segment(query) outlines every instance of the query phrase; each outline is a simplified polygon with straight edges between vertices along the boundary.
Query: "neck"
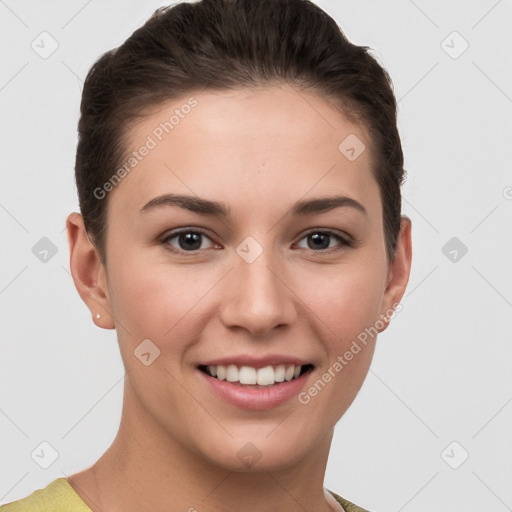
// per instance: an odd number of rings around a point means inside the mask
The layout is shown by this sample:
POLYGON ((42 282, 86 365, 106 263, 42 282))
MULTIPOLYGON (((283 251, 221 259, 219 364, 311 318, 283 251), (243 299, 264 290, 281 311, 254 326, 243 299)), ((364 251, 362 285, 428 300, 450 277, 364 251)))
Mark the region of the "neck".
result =
POLYGON ((222 467, 194 452, 172 437, 162 427, 150 418, 147 412, 137 400, 126 400, 126 385, 120 429, 113 443, 100 459, 88 470, 87 487, 80 489, 80 479, 69 478, 92 510, 105 511, 139 512, 143 510, 157 510, 203 512, 218 512, 236 509, 246 512, 259 512, 266 511, 297 512, 307 510, 330 512, 334 509, 332 500, 326 500, 323 481, 333 430, 322 440, 308 456, 292 466, 237 472, 222 467))

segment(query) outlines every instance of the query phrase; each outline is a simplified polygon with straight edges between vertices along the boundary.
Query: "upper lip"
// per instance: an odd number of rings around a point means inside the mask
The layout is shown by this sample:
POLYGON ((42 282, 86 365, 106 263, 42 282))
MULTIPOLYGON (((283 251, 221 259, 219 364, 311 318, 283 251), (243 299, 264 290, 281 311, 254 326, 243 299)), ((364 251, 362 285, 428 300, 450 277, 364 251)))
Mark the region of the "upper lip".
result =
POLYGON ((297 358, 298 357, 277 354, 260 357, 253 356, 246 354, 242 354, 237 356, 232 356, 221 358, 213 359, 199 364, 199 366, 216 366, 220 365, 225 366, 232 365, 253 367, 257 369, 272 365, 278 365, 282 364, 300 366, 311 364, 309 361, 297 358))

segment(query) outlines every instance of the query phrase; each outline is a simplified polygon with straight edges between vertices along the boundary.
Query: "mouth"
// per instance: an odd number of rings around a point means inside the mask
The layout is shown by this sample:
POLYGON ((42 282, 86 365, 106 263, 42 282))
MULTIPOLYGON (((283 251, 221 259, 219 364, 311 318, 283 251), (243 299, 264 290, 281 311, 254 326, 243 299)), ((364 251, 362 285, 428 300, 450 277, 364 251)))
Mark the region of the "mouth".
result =
POLYGON ((251 367, 253 366, 232 364, 226 365, 199 365, 198 369, 208 376, 220 381, 225 381, 241 387, 259 389, 273 388, 298 379, 307 373, 311 372, 315 367, 311 364, 297 365, 291 364, 281 364, 269 365, 259 368, 251 367))

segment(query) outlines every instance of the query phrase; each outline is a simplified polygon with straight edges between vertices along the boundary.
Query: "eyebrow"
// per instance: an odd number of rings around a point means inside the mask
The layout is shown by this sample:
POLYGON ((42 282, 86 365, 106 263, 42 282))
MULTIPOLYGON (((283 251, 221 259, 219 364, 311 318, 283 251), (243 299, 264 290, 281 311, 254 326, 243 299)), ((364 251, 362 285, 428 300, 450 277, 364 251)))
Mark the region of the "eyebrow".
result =
MULTIPOLYGON (((149 201, 141 210, 141 212, 146 212, 162 206, 176 206, 196 213, 225 218, 230 216, 230 208, 224 203, 205 199, 193 196, 172 194, 165 194, 156 197, 149 201)), ((335 196, 324 197, 298 201, 292 205, 289 213, 295 217, 300 217, 313 214, 324 213, 340 207, 349 207, 361 212, 366 216, 368 215, 366 210, 362 204, 354 199, 346 196, 335 195, 335 196)))

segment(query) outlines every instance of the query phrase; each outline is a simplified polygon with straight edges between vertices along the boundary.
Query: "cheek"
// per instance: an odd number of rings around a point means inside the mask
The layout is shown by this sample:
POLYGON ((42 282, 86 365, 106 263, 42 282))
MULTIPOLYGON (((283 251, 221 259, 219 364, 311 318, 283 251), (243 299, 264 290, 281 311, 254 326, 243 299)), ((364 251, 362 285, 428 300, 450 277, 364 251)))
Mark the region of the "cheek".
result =
MULTIPOLYGON (((173 340, 172 346, 178 349, 179 339, 193 338, 200 326, 198 322, 190 320, 200 314, 215 295, 218 301, 223 302, 218 291, 213 290, 217 285, 224 286, 219 282, 224 272, 211 266, 150 264, 141 253, 138 257, 134 252, 131 257, 125 253, 124 258, 112 259, 123 263, 109 270, 109 293, 115 320, 126 329, 118 329, 124 338, 129 332, 133 344, 148 338, 167 350, 168 340, 173 340)), ((299 314, 298 322, 307 317, 311 320, 310 327, 316 324, 321 331, 317 333, 320 340, 331 345, 331 349, 341 349, 343 344, 349 341, 375 322, 379 314, 383 291, 379 285, 382 281, 382 269, 373 262, 361 258, 354 264, 336 266, 331 264, 292 268, 290 273, 283 277, 293 291, 288 300, 298 302, 296 307, 305 309, 305 316, 299 314)))
POLYGON ((356 337, 360 332, 374 323, 378 318, 384 289, 380 284, 382 280, 380 269, 361 265, 336 269, 332 268, 323 273, 309 274, 302 279, 296 281, 298 286, 298 295, 303 298, 306 305, 318 318, 325 327, 325 331, 334 346, 346 342, 350 338, 356 337))
POLYGON ((355 268, 337 273, 330 273, 329 278, 322 279, 318 277, 309 281, 310 285, 302 288, 302 293, 311 312, 310 318, 318 317, 316 336, 323 345, 326 355, 325 362, 319 370, 317 377, 299 396, 299 402, 310 417, 324 418, 326 424, 334 425, 349 407, 357 395, 367 375, 373 356, 376 338, 372 334, 372 328, 379 316, 382 291, 377 284, 377 272, 372 272, 371 268, 366 267, 359 270, 355 268))
POLYGON ((112 309, 118 324, 117 331, 121 354, 126 370, 131 372, 131 384, 143 402, 151 406, 153 411, 158 411, 162 403, 166 403, 179 387, 174 377, 176 367, 180 366, 184 354, 191 339, 198 339, 200 331, 197 322, 193 322, 194 308, 200 297, 206 293, 208 285, 193 277, 192 265, 186 272, 181 268, 172 269, 167 265, 144 264, 144 256, 123 259, 123 264, 112 270, 109 276, 109 289, 112 309), (142 356, 145 352, 150 354, 146 366, 142 356))
POLYGON ((190 320, 196 312, 201 299, 218 279, 211 273, 201 273, 192 265, 184 265, 176 266, 146 263, 142 253, 140 257, 124 258, 123 263, 111 271, 109 277, 109 285, 111 304, 116 321, 124 328, 118 329, 120 340, 131 345, 136 345, 146 338, 150 339, 162 349, 179 352, 182 348, 179 341, 195 335, 195 331, 198 327, 197 323, 190 320))

